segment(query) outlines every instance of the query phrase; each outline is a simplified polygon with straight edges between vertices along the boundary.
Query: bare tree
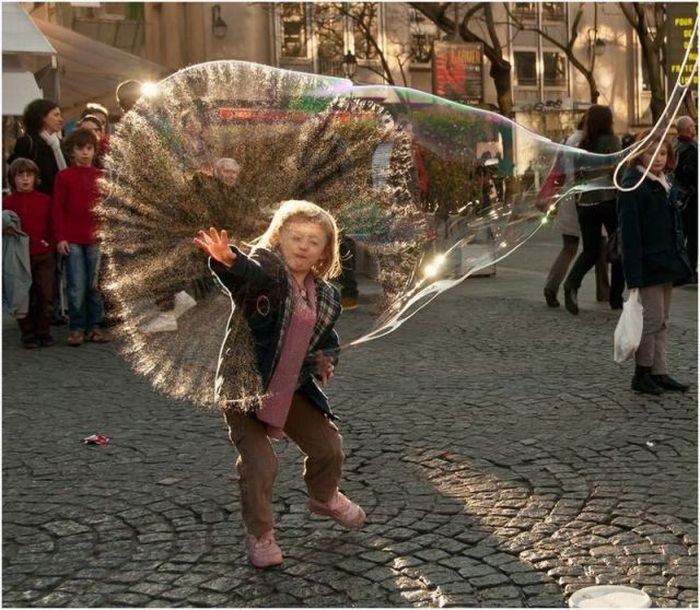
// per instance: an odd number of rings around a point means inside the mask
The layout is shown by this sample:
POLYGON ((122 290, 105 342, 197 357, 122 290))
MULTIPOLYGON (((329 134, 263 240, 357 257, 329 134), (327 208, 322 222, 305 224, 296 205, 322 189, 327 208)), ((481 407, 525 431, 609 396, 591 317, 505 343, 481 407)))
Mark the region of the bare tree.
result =
POLYGON ((459 22, 449 17, 449 11, 453 9, 454 3, 441 3, 418 2, 409 4, 434 23, 438 28, 449 36, 454 36, 456 31, 463 41, 482 43, 484 52, 491 64, 490 75, 494 82, 497 96, 497 103, 500 113, 511 118, 513 114, 512 82, 511 75, 511 64, 504 56, 503 52, 506 47, 501 42, 497 32, 491 3, 487 2, 476 3, 469 7, 459 22), (472 26, 479 17, 485 26, 488 35, 482 38, 472 26))
MULTIPOLYGON (((574 46, 580 34, 580 26, 584 13, 585 3, 579 3, 572 21, 567 41, 563 42, 552 36, 545 29, 526 24, 510 7, 508 1, 503 4, 511 24, 516 30, 534 32, 561 50, 566 56, 571 65, 581 73, 588 83, 591 103, 597 103, 600 94, 594 74, 596 54, 591 50, 587 64, 580 60, 574 53, 574 46)), ((594 28, 597 29, 597 6, 594 2, 595 20, 594 28)))
POLYGON ((665 107, 665 92, 661 66, 665 64, 663 57, 665 50, 666 23, 664 3, 654 3, 652 8, 647 9, 646 3, 632 2, 620 2, 619 5, 625 17, 637 34, 642 52, 642 60, 646 69, 648 83, 651 94, 651 100, 650 104, 653 121, 657 121, 664 111, 665 107))

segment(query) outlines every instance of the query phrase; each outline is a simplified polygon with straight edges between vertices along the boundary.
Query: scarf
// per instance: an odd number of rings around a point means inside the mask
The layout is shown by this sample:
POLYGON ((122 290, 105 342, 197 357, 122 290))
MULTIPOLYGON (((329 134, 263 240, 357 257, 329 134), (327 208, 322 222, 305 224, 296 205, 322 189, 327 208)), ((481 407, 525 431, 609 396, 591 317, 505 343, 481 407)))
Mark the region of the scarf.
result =
MULTIPOLYGON (((671 186, 668 181, 665 174, 663 173, 657 176, 650 171, 649 172, 646 177, 651 180, 659 182, 664 188, 668 194, 671 190, 671 186)), ((635 169, 637 169, 643 175, 646 168, 641 165, 637 165, 635 169)))
POLYGON ((51 148, 55 158, 58 169, 61 170, 66 169, 67 165, 61 147, 59 138, 55 133, 51 134, 43 130, 39 135, 51 148))

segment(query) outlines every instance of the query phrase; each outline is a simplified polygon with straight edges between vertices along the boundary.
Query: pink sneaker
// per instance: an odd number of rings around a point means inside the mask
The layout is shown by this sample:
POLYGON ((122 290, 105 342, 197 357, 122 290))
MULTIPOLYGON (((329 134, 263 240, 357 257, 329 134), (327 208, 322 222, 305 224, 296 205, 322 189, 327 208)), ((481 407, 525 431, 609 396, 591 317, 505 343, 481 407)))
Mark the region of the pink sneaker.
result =
POLYGON ((309 507, 311 511, 317 514, 328 516, 344 527, 354 529, 358 529, 362 527, 366 519, 366 515, 362 508, 348 499, 345 495, 338 491, 335 496, 329 501, 324 503, 312 498, 309 500, 309 507))
POLYGON ((274 530, 270 530, 259 537, 249 534, 247 535, 246 544, 249 559, 253 566, 257 568, 265 568, 280 565, 283 560, 282 551, 275 541, 274 530))

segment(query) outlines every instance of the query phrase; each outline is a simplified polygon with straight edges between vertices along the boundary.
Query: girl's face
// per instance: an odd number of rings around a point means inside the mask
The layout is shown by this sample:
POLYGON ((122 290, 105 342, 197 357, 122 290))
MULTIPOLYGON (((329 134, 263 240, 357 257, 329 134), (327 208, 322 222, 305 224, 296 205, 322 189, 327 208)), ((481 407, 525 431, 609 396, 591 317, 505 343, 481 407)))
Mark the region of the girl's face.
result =
POLYGON ((287 265, 293 274, 300 276, 308 274, 311 270, 323 257, 328 244, 328 237, 324 228, 319 224, 300 219, 291 219, 282 226, 279 237, 279 245, 287 265))
POLYGON ((81 128, 87 129, 93 132, 98 139, 98 140, 102 138, 103 133, 101 124, 97 124, 92 121, 83 121, 80 125, 81 128))
POLYGON ((45 130, 52 134, 60 131, 63 125, 63 121, 61 109, 58 106, 49 112, 43 119, 43 126, 45 130))
POLYGON ((17 192, 29 192, 33 191, 35 187, 36 177, 34 173, 27 170, 18 172, 15 176, 15 187, 17 192))
MULTIPOLYGON (((662 174, 666 166, 668 153, 665 143, 658 152, 654 161, 650 167, 650 172, 653 174, 658 176, 662 174)), ((655 146, 653 146, 646 150, 645 150, 641 157, 644 166, 649 167, 655 146)))
POLYGON ((73 159, 76 165, 82 167, 90 167, 93 163, 95 152, 95 147, 91 144, 87 144, 81 147, 76 146, 73 150, 73 159))

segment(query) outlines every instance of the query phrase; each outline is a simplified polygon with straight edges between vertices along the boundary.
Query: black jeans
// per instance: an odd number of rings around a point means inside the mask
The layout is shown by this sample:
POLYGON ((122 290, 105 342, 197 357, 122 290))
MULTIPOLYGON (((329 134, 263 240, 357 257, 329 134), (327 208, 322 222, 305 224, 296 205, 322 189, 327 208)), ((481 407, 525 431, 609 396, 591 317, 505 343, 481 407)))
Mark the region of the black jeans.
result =
MULTIPOLYGON (((586 273, 595 265, 600 255, 602 226, 605 226, 608 235, 612 235, 617 231, 618 223, 615 199, 592 205, 577 205, 577 211, 581 233, 583 249, 576 260, 565 282, 565 288, 578 290, 586 273)), ((624 288, 624 276, 621 262, 611 264, 610 306, 619 307, 623 303, 622 295, 624 288)))

